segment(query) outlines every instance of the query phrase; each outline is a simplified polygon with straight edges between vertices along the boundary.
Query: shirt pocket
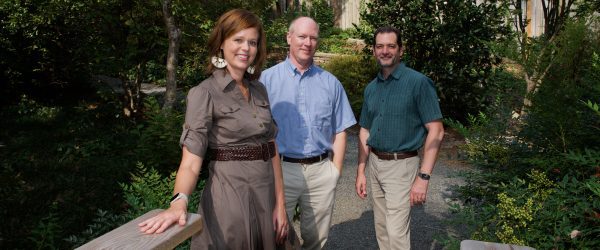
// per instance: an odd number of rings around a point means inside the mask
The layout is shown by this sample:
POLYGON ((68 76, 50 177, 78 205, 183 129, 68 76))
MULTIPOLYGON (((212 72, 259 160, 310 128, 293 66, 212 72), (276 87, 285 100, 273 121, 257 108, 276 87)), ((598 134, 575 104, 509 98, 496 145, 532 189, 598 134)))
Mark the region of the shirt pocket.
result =
POLYGON ((214 126, 218 127, 218 128, 223 130, 235 132, 240 131, 243 127, 243 123, 241 122, 242 118, 242 112, 240 106, 234 105, 223 105, 218 108, 218 117, 217 115, 218 120, 215 122, 214 126))
POLYGON ((258 101, 254 103, 258 117, 259 118, 263 120, 271 120, 272 114, 271 116, 271 111, 269 103, 265 101, 258 101))
POLYGON ((313 118, 312 125, 319 128, 329 128, 332 126, 333 112, 333 104, 328 100, 320 100, 316 102, 316 105, 314 109, 314 114, 313 118))

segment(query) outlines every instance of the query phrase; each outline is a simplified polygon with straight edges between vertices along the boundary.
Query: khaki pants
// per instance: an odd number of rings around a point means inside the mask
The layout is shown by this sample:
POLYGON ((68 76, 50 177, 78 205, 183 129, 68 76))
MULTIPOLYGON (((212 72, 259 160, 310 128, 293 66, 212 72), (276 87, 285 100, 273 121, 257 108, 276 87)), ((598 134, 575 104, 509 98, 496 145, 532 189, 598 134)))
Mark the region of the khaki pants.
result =
POLYGON ((303 249, 321 249, 326 243, 330 227, 335 197, 335 190, 340 174, 334 165, 331 160, 327 159, 320 162, 312 164, 306 164, 282 162, 284 184, 285 186, 286 210, 291 222, 295 212, 296 204, 299 204, 301 213, 300 217, 301 229, 301 237, 303 240, 303 249))
POLYGON ((368 159, 369 177, 371 188, 371 197, 373 201, 374 220, 376 233, 379 249, 385 250, 398 249, 404 250, 410 248, 410 191, 418 171, 420 160, 418 156, 408 158, 400 160, 381 160, 371 152, 368 159))

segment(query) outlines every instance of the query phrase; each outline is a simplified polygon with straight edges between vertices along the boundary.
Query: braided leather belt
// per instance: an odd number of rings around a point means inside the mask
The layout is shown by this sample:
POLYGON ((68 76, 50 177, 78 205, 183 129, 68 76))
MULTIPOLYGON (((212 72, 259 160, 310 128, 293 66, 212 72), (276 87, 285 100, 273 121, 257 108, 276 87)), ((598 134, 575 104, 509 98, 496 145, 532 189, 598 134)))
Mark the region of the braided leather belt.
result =
POLYGON ((255 146, 247 146, 232 148, 225 148, 209 149, 210 156, 210 160, 217 161, 246 161, 261 160, 266 161, 270 159, 275 156, 275 146, 273 142, 270 142, 255 146))
POLYGON ((294 158, 283 156, 282 159, 284 161, 292 163, 309 164, 313 164, 321 161, 329 157, 329 152, 328 152, 323 153, 323 154, 312 157, 297 159, 299 158, 294 158))
POLYGON ((376 155, 379 159, 384 160, 399 160, 408 158, 413 157, 418 155, 417 151, 397 152, 385 152, 379 151, 373 148, 371 148, 371 152, 376 155))

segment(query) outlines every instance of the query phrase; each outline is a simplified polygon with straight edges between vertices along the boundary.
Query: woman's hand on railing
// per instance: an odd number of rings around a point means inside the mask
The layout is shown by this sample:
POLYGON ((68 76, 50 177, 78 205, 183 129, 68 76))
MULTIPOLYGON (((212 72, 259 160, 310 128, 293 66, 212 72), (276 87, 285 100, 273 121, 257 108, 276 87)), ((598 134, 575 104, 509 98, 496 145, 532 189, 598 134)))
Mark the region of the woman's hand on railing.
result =
POLYGON ((138 224, 140 231, 146 234, 152 234, 154 233, 159 234, 163 232, 169 228, 173 224, 177 222, 180 226, 186 225, 187 211, 187 202, 183 198, 172 203, 169 209, 166 210, 151 218, 146 220, 139 224, 138 224))

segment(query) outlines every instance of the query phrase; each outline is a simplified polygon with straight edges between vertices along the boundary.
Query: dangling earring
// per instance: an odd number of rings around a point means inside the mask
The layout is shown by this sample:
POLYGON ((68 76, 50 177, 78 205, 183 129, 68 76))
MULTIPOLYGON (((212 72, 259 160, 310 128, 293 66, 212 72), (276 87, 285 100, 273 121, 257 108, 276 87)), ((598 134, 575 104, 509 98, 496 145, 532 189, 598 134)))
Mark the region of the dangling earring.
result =
POLYGON ((222 55, 223 53, 221 49, 219 56, 213 56, 211 59, 211 63, 217 68, 221 69, 227 66, 228 63, 227 62, 223 57, 222 59, 222 55))
POLYGON ((255 70, 255 67, 253 66, 249 66, 246 71, 248 72, 246 73, 253 74, 254 74, 255 70))

